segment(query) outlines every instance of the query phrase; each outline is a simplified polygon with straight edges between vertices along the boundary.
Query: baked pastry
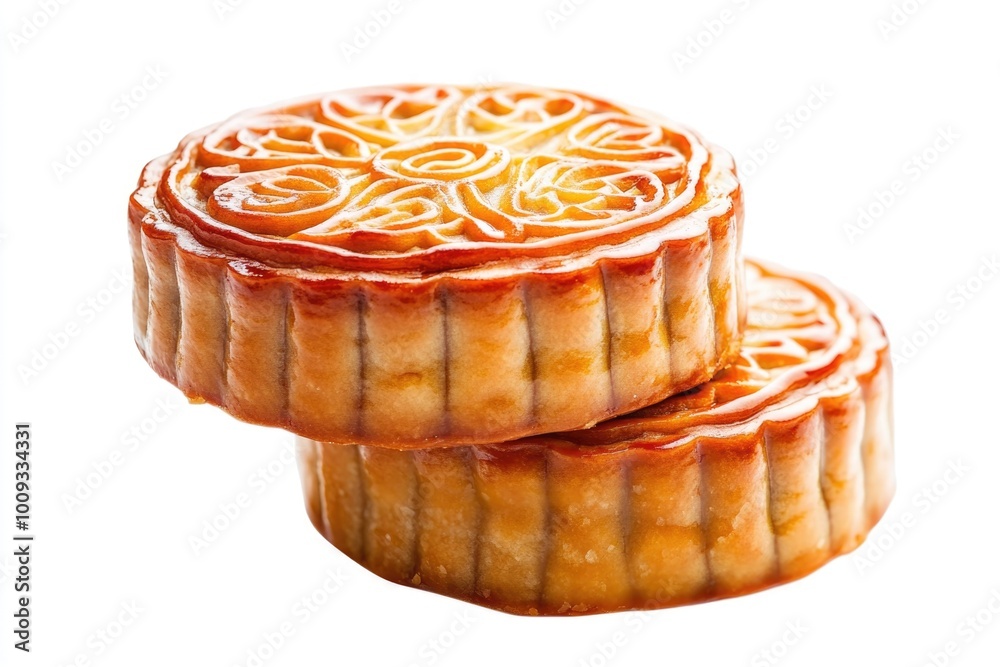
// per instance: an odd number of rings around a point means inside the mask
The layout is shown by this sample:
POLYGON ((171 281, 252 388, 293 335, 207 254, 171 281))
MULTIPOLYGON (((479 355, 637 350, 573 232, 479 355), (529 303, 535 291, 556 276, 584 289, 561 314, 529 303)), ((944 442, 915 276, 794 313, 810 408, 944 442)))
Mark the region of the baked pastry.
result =
POLYGON ((741 249, 742 197, 731 156, 672 123, 587 95, 514 85, 485 89, 407 85, 345 91, 245 113, 186 137, 174 152, 148 164, 130 201, 129 218, 135 282, 135 340, 151 367, 193 399, 219 405, 241 420, 284 428, 316 440, 400 447, 497 442, 544 432, 579 428, 643 407, 705 381, 737 355, 744 316, 741 249))
POLYGON ((739 360, 705 384, 640 411, 584 430, 500 444, 400 451, 376 447, 334 445, 299 439, 299 456, 308 512, 316 528, 342 552, 387 579, 519 614, 577 614, 678 605, 746 593, 803 576, 858 545, 883 514, 895 489, 892 462, 891 370, 886 338, 877 319, 858 302, 821 279, 748 261, 749 323, 739 360))

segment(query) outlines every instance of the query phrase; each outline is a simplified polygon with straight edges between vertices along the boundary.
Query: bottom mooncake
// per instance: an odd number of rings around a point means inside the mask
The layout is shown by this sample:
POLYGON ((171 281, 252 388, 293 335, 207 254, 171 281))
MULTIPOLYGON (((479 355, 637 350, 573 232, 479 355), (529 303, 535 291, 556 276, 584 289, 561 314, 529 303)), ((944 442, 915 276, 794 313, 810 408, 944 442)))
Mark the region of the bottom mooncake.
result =
POLYGON ((740 360, 706 384, 650 407, 585 430, 498 444, 405 451, 299 440, 300 467, 310 519, 329 542, 370 570, 388 579, 509 612, 524 614, 577 614, 678 605, 746 593, 803 576, 834 557, 856 548, 883 514, 893 494, 891 372, 887 341, 878 320, 861 304, 823 280, 748 261, 749 320, 740 360))

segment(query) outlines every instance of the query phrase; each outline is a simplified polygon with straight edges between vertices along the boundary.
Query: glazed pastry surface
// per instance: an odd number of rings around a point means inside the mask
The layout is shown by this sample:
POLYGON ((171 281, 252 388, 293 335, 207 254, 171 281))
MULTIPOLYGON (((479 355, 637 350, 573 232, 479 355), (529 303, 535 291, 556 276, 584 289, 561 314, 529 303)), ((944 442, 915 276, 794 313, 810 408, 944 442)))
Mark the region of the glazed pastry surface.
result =
POLYGON ((488 88, 407 85, 344 91, 247 112, 184 138, 177 150, 148 164, 130 203, 130 234, 135 274, 135 339, 149 364, 193 399, 219 405, 237 417, 325 441, 404 448, 497 442, 547 432, 581 428, 648 405, 703 382, 736 357, 746 314, 741 260, 742 196, 731 157, 692 132, 660 118, 583 94, 513 85, 488 88))
POLYGON ((580 614, 678 605, 743 594, 803 576, 860 544, 885 510, 893 494, 891 374, 887 341, 879 323, 865 307, 822 279, 748 261, 749 323, 738 361, 705 384, 643 410, 584 430, 499 444, 402 451, 299 440, 300 465, 309 515, 318 530, 345 554, 387 579, 518 614, 580 614))

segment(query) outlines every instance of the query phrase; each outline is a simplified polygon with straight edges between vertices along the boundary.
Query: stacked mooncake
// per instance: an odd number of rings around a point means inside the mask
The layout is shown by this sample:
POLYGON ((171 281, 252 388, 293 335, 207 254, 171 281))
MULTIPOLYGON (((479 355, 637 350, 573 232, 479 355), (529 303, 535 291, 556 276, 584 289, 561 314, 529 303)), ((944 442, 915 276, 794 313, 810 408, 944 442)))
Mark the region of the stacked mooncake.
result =
POLYGON ((583 94, 513 85, 482 88, 407 85, 343 91, 243 113, 185 138, 174 152, 146 166, 128 210, 135 277, 135 338, 149 365, 194 400, 212 402, 245 421, 284 428, 298 435, 302 478, 310 520, 338 549, 382 577, 507 611, 529 614, 569 614, 674 605, 744 593, 804 575, 859 544, 884 511, 893 493, 890 361, 885 334, 869 310, 825 281, 741 257, 742 195, 732 158, 691 131, 658 117, 583 94))

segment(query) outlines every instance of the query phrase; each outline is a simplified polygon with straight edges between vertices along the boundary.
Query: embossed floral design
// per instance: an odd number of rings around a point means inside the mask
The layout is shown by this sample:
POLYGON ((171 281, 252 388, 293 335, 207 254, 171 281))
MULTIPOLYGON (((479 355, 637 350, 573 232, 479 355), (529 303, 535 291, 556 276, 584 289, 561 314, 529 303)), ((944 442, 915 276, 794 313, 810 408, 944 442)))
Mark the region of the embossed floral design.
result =
POLYGON ((421 183, 407 185, 389 180, 378 180, 361 192, 337 214, 327 220, 293 235, 295 239, 335 245, 359 252, 368 252, 377 249, 393 248, 400 251, 414 247, 428 247, 447 242, 462 234, 467 219, 462 212, 454 209, 441 199, 439 190, 432 185, 421 183))
POLYGON ((383 150, 374 159, 373 170, 380 175, 409 180, 452 183, 461 181, 475 182, 482 188, 494 187, 503 181, 511 162, 510 153, 501 146, 475 141, 430 138, 397 145, 383 150))
POLYGON ((271 110, 236 117, 207 132, 190 151, 191 169, 178 172, 179 201, 194 197, 190 213, 208 225, 229 225, 251 233, 311 242, 365 254, 404 254, 450 243, 528 244, 626 224, 665 223, 685 210, 694 199, 709 153, 695 135, 594 98, 561 91, 507 85, 475 90, 443 86, 403 86, 345 91, 271 110))
POLYGON ((367 142, 343 130, 317 123, 296 115, 276 114, 259 116, 242 121, 237 125, 224 124, 206 136, 201 145, 199 159, 204 166, 212 167, 238 164, 244 172, 300 164, 320 164, 332 167, 349 168, 361 168, 372 154, 367 142))
POLYGON ((588 104, 578 96, 565 92, 518 86, 508 86, 481 91, 468 97, 460 106, 456 119, 456 133, 461 136, 473 135, 482 140, 527 149, 555 136, 586 113, 588 104))
POLYGON ((450 111, 463 97, 462 92, 455 88, 442 86, 429 86, 420 88, 376 88, 339 92, 326 96, 321 103, 321 121, 345 130, 368 141, 381 146, 390 146, 400 141, 439 133, 450 111))
POLYGON ((216 187, 207 202, 207 212, 217 220, 252 233, 287 236, 329 218, 345 201, 349 194, 349 188, 343 176, 338 170, 320 165, 296 165, 242 174, 216 187))
POLYGON ((683 149, 688 148, 686 139, 669 131, 664 127, 641 118, 617 112, 593 114, 572 127, 567 134, 565 154, 588 159, 642 163, 646 168, 655 173, 665 182, 675 181, 683 175, 688 161, 683 149))
POLYGON ((509 230, 506 236, 520 240, 530 238, 549 237, 606 226, 637 218, 656 210, 664 200, 663 184, 652 173, 612 163, 570 161, 558 157, 542 155, 522 161, 512 182, 499 199, 496 205, 490 204, 486 198, 471 190, 464 191, 467 205, 474 215, 487 221, 495 228, 509 230))

